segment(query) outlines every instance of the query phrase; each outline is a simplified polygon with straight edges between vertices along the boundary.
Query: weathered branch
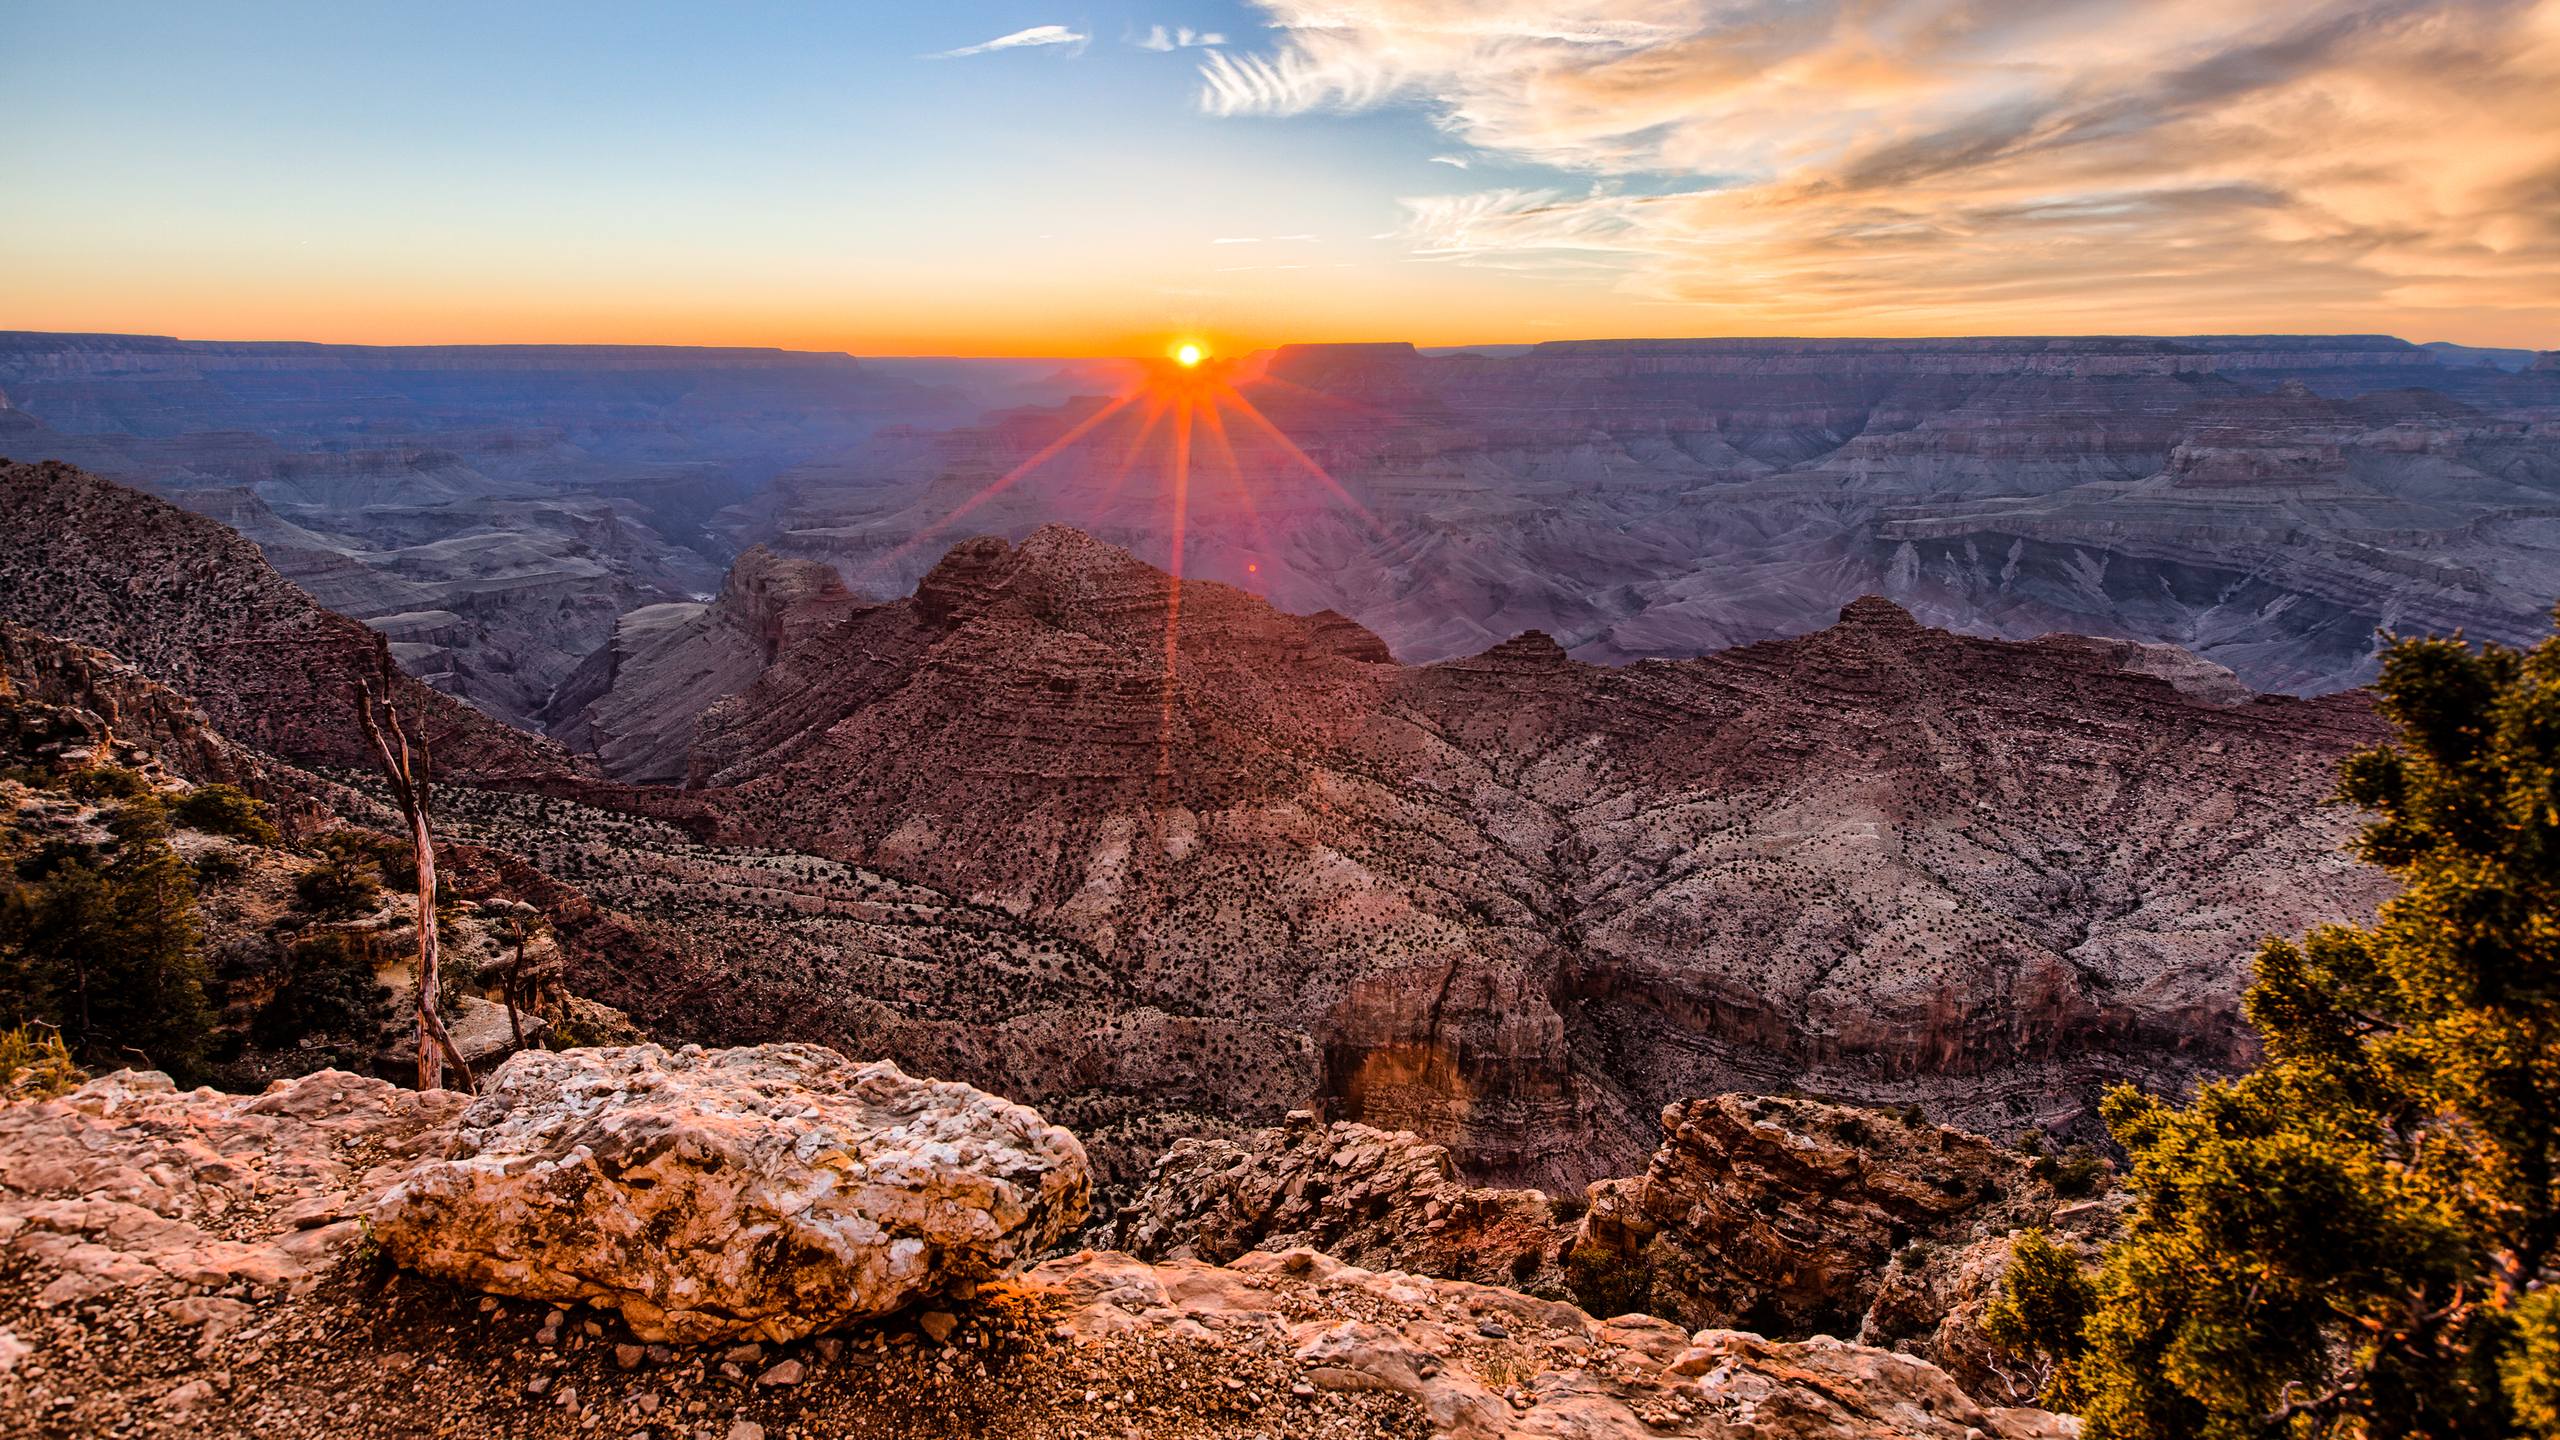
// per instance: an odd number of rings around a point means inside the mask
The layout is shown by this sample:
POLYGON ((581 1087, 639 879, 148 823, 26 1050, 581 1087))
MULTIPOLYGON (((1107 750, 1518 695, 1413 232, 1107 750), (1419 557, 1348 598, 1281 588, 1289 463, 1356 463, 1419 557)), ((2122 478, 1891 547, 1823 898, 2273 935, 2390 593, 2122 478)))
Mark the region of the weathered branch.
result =
POLYGON ((443 1089, 443 1066, 449 1061, 466 1091, 475 1087, 472 1074, 441 1019, 437 994, 440 982, 438 958, 437 877, 428 817, 429 794, 423 746, 413 761, 409 737, 397 711, 366 682, 351 684, 358 719, 409 826, 416 870, 418 957, 416 969, 418 1036, 418 1089, 443 1089))

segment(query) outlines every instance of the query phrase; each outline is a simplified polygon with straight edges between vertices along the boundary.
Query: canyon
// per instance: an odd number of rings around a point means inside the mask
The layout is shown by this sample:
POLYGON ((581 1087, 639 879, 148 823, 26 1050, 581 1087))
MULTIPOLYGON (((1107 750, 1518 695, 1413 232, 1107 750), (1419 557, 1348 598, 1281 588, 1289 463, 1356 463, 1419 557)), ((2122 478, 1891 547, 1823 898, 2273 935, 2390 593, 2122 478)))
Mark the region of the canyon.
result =
POLYGON ((2256 689, 2320 694, 2368 679, 2376 629, 2452 630, 2510 643, 2538 633, 2559 583, 2550 510, 2560 474, 2560 362, 2473 356, 2372 335, 2231 337, 1553 342, 1502 353, 1426 353, 1406 345, 1289 345, 1234 366, 1232 393, 1191 427, 1139 405, 1097 421, 1113 400, 1010 410, 970 428, 887 432, 862 456, 800 466, 718 519, 724 534, 830 563, 873 599, 904 593, 960 528, 1018 538, 1062 520, 1157 563, 1183 572, 1251 589, 1291 612, 1338 611, 1362 623, 1408 662, 1458 658, 1535 628, 1595 662, 1686 657, 1811 630, 1860 594, 1883 594, 1935 626, 2009 639, 2062 631, 2176 644, 2225 665, 2256 689), (1193 476, 1178 504, 1168 475, 1193 476))
MULTIPOLYGON (((554 452, 543 506, 501 501, 478 468, 422 519, 357 486, 332 496, 164 470, 142 490, 62 462, 1 463, 0 723, 13 864, 117 853, 131 817, 65 777, 112 761, 174 805, 212 784, 256 795, 285 832, 254 842, 176 828, 202 917, 221 1081, 258 1099, 120 1074, 59 1100, 0 1102, 0 1403, 63 1433, 109 1412, 183 1429, 235 1383, 280 1433, 327 1433, 334 1389, 416 1422, 394 1376, 417 1358, 480 1376, 506 1351, 548 1357, 461 1411, 457 1433, 545 1433, 699 1404, 888 1431, 1014 1424, 1112 1396, 1214 1435, 1289 1414, 1281 1433, 1667 1434, 2066 1434, 1979 1327, 2021 1229, 2094 1254, 2124 1223, 2094 1101, 2112 1083, 2178 1093, 2255 1058, 2238 1002, 2258 939, 2370 914, 2389 886, 2342 849, 2360 817, 2330 802, 2339 761, 2389 733, 2358 680, 2377 624, 2523 638, 2548 594, 2535 496, 2553 484, 2549 372, 2373 341, 1566 344, 1484 356, 1371 346, 1285 349, 1232 376, 1271 424, 1060 439, 1115 402, 1071 398, 1087 371, 951 387, 950 426, 889 426, 845 397, 912 383, 811 365, 800 448, 673 520, 554 452), (541 1217, 603 1194, 579 1180, 518 1206, 492 1176, 584 1145, 623 1190, 722 1197, 807 1184, 803 1085, 861 1092, 875 1136, 819 1163, 914 1153, 862 1189, 1004 1250, 712 1313, 686 1300, 725 1262, 712 1231, 672 1255, 635 1226, 564 1283, 541 1217), (393 1025, 264 1039, 315 939, 378 958, 407 944, 397 895, 325 920, 295 896, 358 860, 389 876, 392 819, 350 700, 363 684, 387 694, 431 755, 461 1020, 489 1089, 471 1109, 316 1067, 401 1068, 393 1025), (543 551, 547 580, 473 609, 477 559, 397 594, 379 585, 456 526, 543 551), (994 1146, 1000 1184, 933 1169, 988 1116, 1042 1141, 994 1146), (1216 459, 1186 500, 1164 443, 1216 459), (106 1334, 138 1335, 143 1365, 101 1369, 106 1334), (349 1216, 380 1206, 384 1251, 365 1249, 349 1216), (957 1409, 929 1418, 885 1397, 932 1391, 957 1409)), ((19 344, 10 381, 126 464, 190 452, 242 389, 309 386, 307 357, 230 354, 158 444, 126 434, 177 380, 108 345, 92 372, 45 380, 19 344)), ((531 358, 550 413, 584 412, 600 451, 650 446, 605 422, 761 393, 798 362, 746 356, 727 380, 607 352, 531 358)), ((501 385, 478 353, 453 358, 467 410, 501 385)), ((11 448, 72 433, 7 409, 11 448)), ((391 392, 443 372, 405 354, 391 392)))
MULTIPOLYGON (((2164 647, 2070 637, 1991 642, 1927 627, 1887 600, 1855 600, 1823 631, 1694 660, 1591 666, 1534 633, 1465 659, 1412 667, 1340 615, 1291 616, 1229 585, 1180 581, 1084 534, 1051 526, 1018 545, 990 537, 956 544, 909 598, 864 606, 821 570, 757 556, 666 653, 739 652, 756 678, 675 733, 628 733, 684 760, 686 788, 629 785, 421 686, 403 693, 434 735, 441 822, 515 898, 558 910, 567 986, 675 1039, 818 1041, 1033 1103, 1087 1139, 1102 1189, 1118 1194, 1175 1138, 1266 1126, 1300 1105, 1447 1145, 1470 1178, 1566 1191, 1642 1168, 1663 1105, 1721 1091, 1794 1089, 1926 1109, 1975 1130, 2094 1137, 2093 1093, 2118 1079, 2171 1089, 2249 1058, 2236 1000, 2255 940, 2369 912, 2383 883, 2338 850, 2355 817, 2325 804, 2338 758, 2383 733, 2363 698, 2254 696, 2225 670, 2164 647)), ((211 522, 63 467, 16 467, 12 495, 52 538, 7 590, 6 618, 112 651, 198 698, 224 732, 362 789, 365 762, 341 691, 382 649, 362 627, 323 611, 211 522)), ((639 684, 638 715, 677 715, 635 660, 588 707, 639 684)))
MULTIPOLYGON (((1682 658, 1814 630, 1859 595, 1883 594, 1934 626, 2003 639, 2060 631, 2181 645, 2264 690, 2320 694, 2368 679, 2376 629, 2452 630, 2509 642, 2536 634, 2560 582, 2560 364, 2550 356, 2348 335, 1817 340, 1573 341, 1450 353, 1397 344, 1297 345, 1211 363, 1237 396, 1185 427, 1154 404, 1127 404, 1147 367, 1120 362, 898 361, 801 352, 632 346, 359 347, 0 332, 0 453, 73 462, 224 521, 320 601, 383 632, 406 669, 502 718, 588 742, 587 692, 612 655, 714 598, 728 564, 752 546, 827 565, 862 599, 904 595, 956 540, 1065 522, 1160 565, 1250 589, 1287 611, 1347 614, 1412 663, 1462 657, 1536 628, 1582 660, 1682 658)), ((631 778, 666 779, 666 754, 631 752, 631 778)))

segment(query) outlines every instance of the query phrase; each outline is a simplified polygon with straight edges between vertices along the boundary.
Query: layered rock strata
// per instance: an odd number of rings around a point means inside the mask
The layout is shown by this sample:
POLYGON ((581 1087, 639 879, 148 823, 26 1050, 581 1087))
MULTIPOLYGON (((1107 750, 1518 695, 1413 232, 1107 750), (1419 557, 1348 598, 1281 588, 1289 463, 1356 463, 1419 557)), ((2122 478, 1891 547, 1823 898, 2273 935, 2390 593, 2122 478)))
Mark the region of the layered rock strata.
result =
POLYGON ((1186 1138, 1164 1153, 1135 1197, 1120 1209, 1107 1233, 1111 1248, 1147 1259, 1193 1259, 1225 1265, 1251 1253, 1314 1249, 1367 1269, 1401 1271, 1499 1285, 1553 1297, 1565 1296, 1562 1264, 1571 1227, 1543 1191, 1482 1189, 1464 1183, 1447 1149, 1411 1135, 1346 1122, 1324 1125, 1307 1112, 1295 1112, 1282 1127, 1237 1138, 1186 1138))
POLYGON ((784 558, 756 546, 735 561, 718 597, 707 604, 664 604, 631 611, 617 621, 611 641, 553 696, 544 715, 552 734, 577 750, 594 753, 608 776, 635 782, 673 782, 685 778, 693 723, 708 704, 749 687, 787 644, 849 614, 858 604, 829 566, 784 558))
MULTIPOLYGON (((1662 1104, 1716 1091, 1805 1088, 1871 1102, 1923 1102, 1977 1129, 2089 1126, 2088 1093, 2110 1077, 2169 1084, 2246 1059, 2236 1001, 2258 937, 2361 914, 2385 894, 2381 878, 2337 853, 2355 818, 2325 805, 2339 757, 2383 733, 2362 698, 2248 698, 2215 668, 2149 647, 2071 638, 1987 643, 1928 628, 1889 601, 1858 600, 1822 633, 1685 662, 1589 667, 1534 633, 1465 660, 1408 668, 1339 616, 1285 616, 1230 587, 1168 578, 1087 536, 1053 528, 1018 546, 987 539, 958 545, 910 599, 871 607, 788 645, 751 688, 712 707, 696 735, 688 813, 723 844, 795 848, 1005 912, 1074 944, 1111 982, 1042 989, 1043 1003, 1187 1017, 1205 1042, 1176 1052, 1181 1105, 1264 1123, 1315 1098, 1346 1118, 1447 1144, 1473 1177, 1565 1189, 1642 1166, 1662 1104), (1305 1040, 1276 1050, 1245 1038, 1275 1032, 1305 1040)), ((985 1050, 953 1072, 1006 1092, 1046 1096, 1073 1076, 985 1050)))

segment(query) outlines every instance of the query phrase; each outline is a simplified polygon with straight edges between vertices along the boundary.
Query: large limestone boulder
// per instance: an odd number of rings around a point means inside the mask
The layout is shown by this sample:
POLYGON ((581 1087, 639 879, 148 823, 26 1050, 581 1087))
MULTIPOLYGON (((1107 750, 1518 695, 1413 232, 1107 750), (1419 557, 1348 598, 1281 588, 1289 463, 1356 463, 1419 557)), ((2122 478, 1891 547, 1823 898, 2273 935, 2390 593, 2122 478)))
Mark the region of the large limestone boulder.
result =
POLYGON ((371 1210, 374 1234, 401 1264, 498 1293, 617 1307, 641 1339, 689 1342, 732 1337, 788 1340, 896 1309, 955 1283, 988 1278, 1047 1249, 1085 1217, 1090 1183, 1077 1139, 1025 1108, 957 1083, 913 1079, 888 1062, 857 1064, 821 1046, 772 1045, 717 1051, 640 1046, 516 1054, 460 1118, 447 1155, 417 1164, 371 1210))

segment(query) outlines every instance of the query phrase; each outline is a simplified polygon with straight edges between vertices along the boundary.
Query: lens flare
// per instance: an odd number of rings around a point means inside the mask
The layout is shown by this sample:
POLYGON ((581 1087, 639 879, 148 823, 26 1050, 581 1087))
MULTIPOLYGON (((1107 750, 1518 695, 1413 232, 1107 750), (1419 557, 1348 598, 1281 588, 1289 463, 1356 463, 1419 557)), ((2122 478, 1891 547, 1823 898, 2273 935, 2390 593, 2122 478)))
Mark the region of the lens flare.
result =
POLYGON ((1270 377, 1250 362, 1217 357, 1199 340, 1179 340, 1168 345, 1161 359, 1137 360, 1129 387, 1101 403, 1077 402, 1093 408, 1003 473, 915 531, 865 569, 868 578, 893 574, 909 553, 1075 450, 1088 449, 1105 457, 1098 471, 1103 506, 1118 501, 1132 469, 1151 456, 1165 462, 1162 521, 1168 546, 1158 702, 1157 778, 1168 782, 1176 774, 1185 664, 1181 627, 1196 477, 1211 482, 1197 502, 1243 520, 1246 576, 1262 577, 1261 559, 1282 553, 1237 450, 1241 442, 1318 482, 1318 501, 1347 512, 1374 535, 1382 530, 1374 515, 1242 392, 1258 384, 1344 409, 1352 403, 1270 377), (1194 477, 1194 459, 1205 460, 1206 476, 1194 477), (1243 423, 1231 434, 1230 417, 1243 423))

